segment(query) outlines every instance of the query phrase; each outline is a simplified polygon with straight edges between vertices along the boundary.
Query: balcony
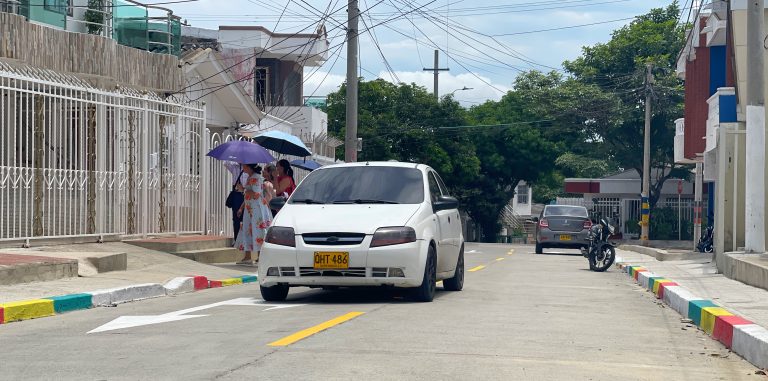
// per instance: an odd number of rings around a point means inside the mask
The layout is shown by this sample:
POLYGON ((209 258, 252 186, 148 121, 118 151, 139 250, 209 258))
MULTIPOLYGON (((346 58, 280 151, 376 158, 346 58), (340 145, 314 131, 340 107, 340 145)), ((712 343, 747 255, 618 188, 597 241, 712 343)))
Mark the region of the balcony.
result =
POLYGON ((155 53, 179 55, 181 42, 181 20, 169 9, 140 3, 132 0, 102 0, 98 1, 80 0, 0 0, 0 12, 24 16, 29 22, 65 31, 96 35, 116 40, 119 44, 155 53))

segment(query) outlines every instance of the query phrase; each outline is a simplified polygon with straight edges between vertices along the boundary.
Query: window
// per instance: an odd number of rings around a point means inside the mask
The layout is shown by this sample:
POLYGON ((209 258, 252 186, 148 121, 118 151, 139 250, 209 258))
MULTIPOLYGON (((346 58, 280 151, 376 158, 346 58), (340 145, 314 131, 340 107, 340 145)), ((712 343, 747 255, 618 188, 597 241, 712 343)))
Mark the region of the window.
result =
POLYGON ((521 185, 517 187, 517 203, 520 204, 528 204, 529 202, 529 189, 527 185, 521 185))
POLYGON ((544 210, 543 217, 554 216, 575 217, 588 218, 589 216, 588 212, 585 207, 579 206, 552 205, 551 205, 547 205, 544 210))
POLYGON ((44 9, 61 14, 65 14, 71 16, 73 15, 72 10, 70 6, 70 0, 44 0, 44 9))
POLYGON ((256 104, 262 107, 269 105, 268 100, 270 94, 269 85, 269 67, 256 67, 254 70, 254 100, 256 104))
POLYGON ((424 201, 423 177, 421 171, 413 168, 374 166, 319 169, 311 172, 301 183, 291 198, 291 203, 295 203, 299 200, 311 200, 318 203, 337 203, 341 204, 362 203, 375 203, 379 201, 383 203, 416 204, 424 201))
POLYGON ((433 202, 437 201, 440 196, 442 195, 441 192, 440 188, 436 179, 434 173, 430 172, 428 177, 431 200, 433 202))

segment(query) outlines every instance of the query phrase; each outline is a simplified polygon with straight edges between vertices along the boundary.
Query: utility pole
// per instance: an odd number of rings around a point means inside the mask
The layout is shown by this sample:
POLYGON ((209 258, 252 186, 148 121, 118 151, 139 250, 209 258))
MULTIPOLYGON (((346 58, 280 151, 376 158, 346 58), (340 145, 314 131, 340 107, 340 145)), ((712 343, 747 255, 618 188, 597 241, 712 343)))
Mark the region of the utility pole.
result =
POLYGON ((434 50, 434 68, 423 68, 423 71, 432 71, 434 75, 434 96, 436 100, 439 100, 438 90, 439 72, 442 71, 449 71, 449 68, 439 68, 439 50, 434 50))
POLYGON ((357 149, 358 141, 357 137, 358 121, 358 28, 359 11, 357 0, 348 0, 347 54, 346 102, 346 124, 345 147, 345 162, 357 162, 357 149))
POLYGON ((653 81, 652 71, 653 63, 646 63, 646 75, 645 86, 646 90, 645 111, 644 144, 642 189, 641 238, 641 244, 648 245, 649 235, 650 207, 649 203, 650 189, 650 145, 651 123, 651 93, 650 88, 653 81))
POLYGON ((765 180, 766 158, 765 146, 766 138, 765 124, 764 69, 764 0, 749 0, 747 8, 747 95, 746 118, 746 162, 745 207, 746 211, 745 238, 746 251, 761 253, 765 252, 765 205, 766 185, 765 180))

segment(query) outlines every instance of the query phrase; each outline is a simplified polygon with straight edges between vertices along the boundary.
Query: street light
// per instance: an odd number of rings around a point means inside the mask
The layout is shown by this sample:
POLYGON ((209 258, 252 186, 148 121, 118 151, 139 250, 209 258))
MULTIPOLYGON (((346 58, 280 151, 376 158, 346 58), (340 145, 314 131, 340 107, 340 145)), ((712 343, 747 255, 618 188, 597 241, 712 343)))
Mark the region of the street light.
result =
POLYGON ((461 91, 471 90, 474 88, 469 88, 465 86, 463 88, 457 89, 451 92, 450 95, 452 96, 456 93, 454 92, 461 91))

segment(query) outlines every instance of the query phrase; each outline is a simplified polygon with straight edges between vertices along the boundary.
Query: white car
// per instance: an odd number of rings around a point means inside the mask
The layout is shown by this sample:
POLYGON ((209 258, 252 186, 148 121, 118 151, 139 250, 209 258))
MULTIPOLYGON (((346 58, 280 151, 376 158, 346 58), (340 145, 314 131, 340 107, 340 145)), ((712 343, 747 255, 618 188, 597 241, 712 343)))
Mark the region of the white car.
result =
POLYGON ((315 170, 305 178, 287 201, 277 198, 272 200, 271 207, 280 210, 268 231, 259 259, 258 275, 262 297, 268 301, 285 300, 291 286, 323 287, 374 286, 389 286, 412 289, 413 298, 420 301, 432 301, 437 281, 442 280, 445 290, 458 291, 463 288, 464 274, 463 238, 457 200, 447 194, 447 189, 437 173, 426 165, 395 162, 368 162, 333 165, 315 170))

